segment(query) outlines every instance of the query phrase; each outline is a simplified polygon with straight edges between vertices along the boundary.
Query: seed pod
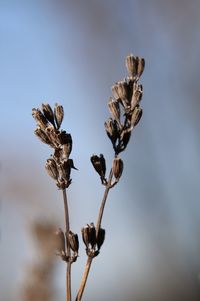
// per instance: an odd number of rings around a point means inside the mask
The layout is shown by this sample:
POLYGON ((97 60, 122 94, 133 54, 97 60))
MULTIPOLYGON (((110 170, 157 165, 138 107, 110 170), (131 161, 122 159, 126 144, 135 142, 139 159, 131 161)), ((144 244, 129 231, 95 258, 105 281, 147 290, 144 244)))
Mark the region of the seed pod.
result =
POLYGON ((119 180, 122 174, 123 170, 123 162, 121 158, 117 157, 115 157, 113 161, 112 170, 115 177, 117 181, 119 180))
POLYGON ((56 233, 56 250, 60 253, 62 254, 65 253, 65 237, 63 232, 61 228, 60 228, 56 231, 55 235, 56 233))
POLYGON ((111 118, 109 118, 104 124, 107 134, 111 141, 113 145, 114 146, 116 142, 119 137, 120 131, 119 127, 116 121, 111 118))
POLYGON ((78 235, 73 233, 72 231, 69 231, 68 235, 68 239, 70 246, 70 247, 74 252, 78 252, 79 246, 79 244, 78 235))
POLYGON ((145 66, 145 62, 144 58, 138 58, 137 74, 137 76, 140 78, 144 70, 145 66))
POLYGON ((126 57, 126 61, 125 62, 128 73, 131 78, 134 78, 136 76, 137 72, 137 68, 138 62, 137 57, 136 57, 131 54, 126 57))
POLYGON ((131 119, 131 125, 134 127, 138 124, 142 116, 143 111, 142 110, 139 106, 136 106, 132 114, 131 119))
POLYGON ((62 132, 58 134, 58 139, 59 137, 60 142, 62 145, 62 158, 64 159, 68 159, 72 150, 72 138, 70 134, 65 131, 60 131, 62 132))
POLYGON ((55 125, 54 120, 54 114, 52 109, 50 105, 48 103, 46 104, 42 104, 42 110, 44 115, 48 121, 52 123, 52 125, 56 126, 55 125))
POLYGON ((55 119, 58 129, 60 128, 64 115, 64 111, 63 106, 56 103, 55 106, 54 111, 55 119))
POLYGON ((51 158, 49 160, 48 158, 45 166, 45 167, 48 173, 54 180, 58 180, 58 177, 59 175, 56 162, 51 158))
POLYGON ((133 93, 131 101, 131 107, 132 111, 135 107, 135 106, 139 104, 142 98, 143 92, 143 86, 141 85, 139 85, 135 83, 134 82, 133 93))
POLYGON ((89 242, 91 245, 93 249, 96 243, 96 230, 94 224, 95 223, 90 223, 89 228, 89 242))
POLYGON ((33 108, 32 111, 32 115, 33 117, 36 121, 38 126, 43 130, 47 127, 48 123, 48 120, 46 118, 39 109, 37 109, 33 108))
POLYGON ((90 158, 92 164, 97 173, 100 175, 102 182, 105 178, 106 168, 106 164, 105 159, 103 155, 104 154, 100 154, 100 156, 94 155, 90 158))
POLYGON ((44 143, 49 144, 47 145, 53 146, 50 140, 43 130, 39 127, 37 127, 34 132, 37 137, 44 143))
POLYGON ((123 144, 123 151, 125 149, 128 144, 129 141, 131 136, 131 131, 124 131, 126 132, 122 132, 122 139, 121 137, 123 144))
POLYGON ((97 241, 97 245, 99 251, 104 242, 105 238, 105 229, 100 228, 98 234, 97 241))
POLYGON ((118 121, 119 124, 120 122, 120 111, 119 102, 116 100, 112 99, 112 97, 110 97, 108 104, 109 109, 111 114, 113 115, 114 119, 118 121))
POLYGON ((116 83, 116 84, 112 86, 112 92, 114 96, 116 99, 117 100, 119 99, 123 100, 127 100, 128 93, 127 88, 127 83, 124 81, 120 81, 116 83))
POLYGON ((88 224, 83 228, 81 230, 82 234, 82 238, 84 243, 87 249, 89 246, 89 225, 88 224))

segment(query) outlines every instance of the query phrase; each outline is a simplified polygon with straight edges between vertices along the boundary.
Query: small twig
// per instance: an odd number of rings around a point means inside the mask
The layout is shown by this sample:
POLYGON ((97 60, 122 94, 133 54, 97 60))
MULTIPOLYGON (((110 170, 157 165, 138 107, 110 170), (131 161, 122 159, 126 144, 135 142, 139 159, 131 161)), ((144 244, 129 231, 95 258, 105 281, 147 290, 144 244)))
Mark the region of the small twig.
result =
MULTIPOLYGON (((111 187, 111 185, 113 174, 112 168, 111 168, 107 185, 106 186, 100 208, 99 209, 98 217, 96 227, 96 236, 98 236, 99 231, 101 227, 101 224, 103 216, 105 206, 108 194, 111 187)), ((82 297, 86 284, 88 276, 93 259, 93 257, 88 256, 87 262, 86 263, 84 272, 82 278, 81 282, 76 299, 76 301, 81 301, 82 297)))
POLYGON ((66 189, 61 190, 63 191, 64 208, 65 214, 65 220, 66 234, 66 238, 67 254, 67 258, 69 259, 67 263, 66 276, 66 301, 71 301, 71 265, 70 256, 71 258, 70 246, 68 240, 68 236, 70 228, 69 219, 69 212, 68 207, 67 196, 66 189))

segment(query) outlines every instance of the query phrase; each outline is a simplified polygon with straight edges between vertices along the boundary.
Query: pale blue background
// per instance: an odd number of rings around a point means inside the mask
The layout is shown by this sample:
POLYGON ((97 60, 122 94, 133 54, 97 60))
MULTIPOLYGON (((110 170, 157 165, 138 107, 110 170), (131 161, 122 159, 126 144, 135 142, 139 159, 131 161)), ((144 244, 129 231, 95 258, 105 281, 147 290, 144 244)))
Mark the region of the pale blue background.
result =
MULTIPOLYGON (((34 251, 29 232, 30 223, 39 217, 54 220, 62 227, 63 221, 63 206, 61 196, 46 173, 43 166, 51 151, 33 136, 34 122, 31 116, 31 107, 38 107, 43 101, 52 104, 58 101, 64 105, 66 115, 62 126, 72 134, 74 142, 72 156, 79 171, 73 173, 73 184, 69 191, 72 230, 79 231, 84 224, 95 220, 103 191, 89 161, 90 156, 94 153, 104 153, 110 166, 112 158, 112 147, 104 132, 103 122, 108 117, 107 102, 112 84, 126 76, 124 58, 129 52, 146 58, 146 67, 142 81, 145 90, 142 104, 144 114, 123 157, 125 166, 123 177, 118 186, 110 193, 103 224, 107 231, 106 240, 101 253, 93 265, 85 295, 85 300, 166 301, 195 301, 200 299, 200 204, 199 196, 200 164, 200 84, 200 31, 200 2, 193 0, 160 1, 156 0, 94 1, 34 0, 22 1, 0 0, 0 91, 1 115, 0 138, 1 170, 0 174, 1 192, 0 226, 1 230, 1 262, 0 301, 20 300, 20 290, 26 277, 26 266, 34 257, 34 251)), ((81 244, 80 258, 73 268, 73 292, 77 289, 86 258, 81 244)), ((64 266, 59 262, 55 285, 58 300, 64 300, 64 266)))

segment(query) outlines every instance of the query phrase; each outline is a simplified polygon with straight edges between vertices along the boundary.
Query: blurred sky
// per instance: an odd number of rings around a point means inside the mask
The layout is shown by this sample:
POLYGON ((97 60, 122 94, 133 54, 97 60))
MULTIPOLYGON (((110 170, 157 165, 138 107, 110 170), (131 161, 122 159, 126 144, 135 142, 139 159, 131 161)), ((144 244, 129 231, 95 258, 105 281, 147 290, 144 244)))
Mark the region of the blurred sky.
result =
MULTIPOLYGON (((114 82, 124 78, 126 74, 124 63, 125 56, 130 53, 144 57, 147 61, 142 81, 144 88, 142 105, 144 112, 143 118, 133 134, 127 150, 122 156, 125 164, 124 174, 119 184, 110 193, 103 222, 106 231, 106 240, 100 255, 93 264, 85 294, 85 300, 166 301, 195 301, 200 299, 200 203, 199 199, 200 151, 200 100, 200 62, 199 58, 200 48, 200 2, 196 0, 160 0, 91 1, 37 0, 0 0, 0 83, 1 120, 0 133, 1 140, 0 181, 1 189, 0 194, 1 264, 0 301, 20 300, 20 289, 26 276, 24 267, 34 259, 34 248, 29 232, 30 224, 38 218, 56 221, 59 226, 63 226, 63 211, 62 196, 44 170, 44 165, 51 152, 46 145, 41 144, 33 134, 35 125, 30 110, 44 102, 61 102, 65 109, 65 119, 62 126, 73 135, 73 149, 72 156, 79 171, 73 173, 73 183, 69 190, 72 230, 77 233, 84 224, 95 220, 103 191, 98 178, 91 166, 89 158, 94 153, 104 153, 109 168, 113 156, 111 144, 104 131, 104 122, 108 117, 107 102, 111 93, 110 88, 114 82)), ((78 287, 86 258, 82 245, 78 262, 73 265, 73 291, 78 287)), ((59 261, 56 279, 57 300, 64 300, 64 267, 59 261)))

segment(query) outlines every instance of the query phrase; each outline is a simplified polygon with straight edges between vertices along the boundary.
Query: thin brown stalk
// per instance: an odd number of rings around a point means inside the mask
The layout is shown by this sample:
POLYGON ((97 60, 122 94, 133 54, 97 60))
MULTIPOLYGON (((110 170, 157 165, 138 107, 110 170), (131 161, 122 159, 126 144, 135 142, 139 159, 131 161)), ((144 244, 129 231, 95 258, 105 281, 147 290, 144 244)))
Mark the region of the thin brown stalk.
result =
MULTIPOLYGON (((70 250, 70 246, 68 242, 68 234, 70 229, 69 216, 68 204, 67 197, 66 189, 63 189, 63 197, 64 203, 65 219, 66 237, 67 253, 67 257, 70 258, 71 254, 70 250)), ((67 262, 66 275, 66 301, 71 301, 71 262, 69 261, 67 262)))
MULTIPOLYGON (((101 204, 98 215, 96 226, 96 235, 98 236, 99 229, 100 229, 104 211, 107 198, 111 185, 113 174, 112 168, 111 168, 108 181, 106 186, 101 204)), ((88 277, 90 269, 93 259, 93 257, 88 256, 81 282, 76 299, 76 301, 81 301, 84 291, 88 277)))

